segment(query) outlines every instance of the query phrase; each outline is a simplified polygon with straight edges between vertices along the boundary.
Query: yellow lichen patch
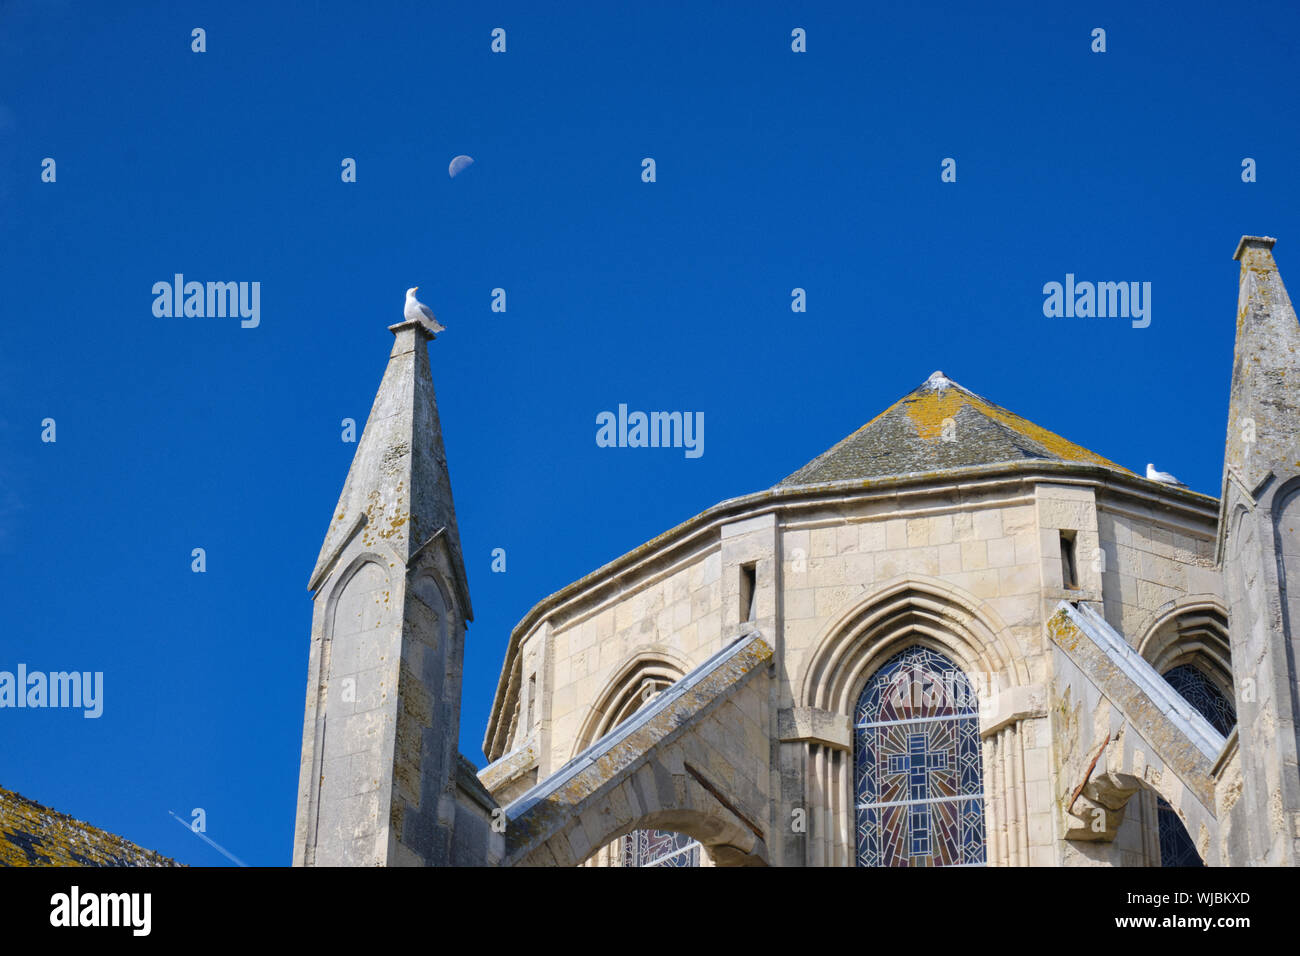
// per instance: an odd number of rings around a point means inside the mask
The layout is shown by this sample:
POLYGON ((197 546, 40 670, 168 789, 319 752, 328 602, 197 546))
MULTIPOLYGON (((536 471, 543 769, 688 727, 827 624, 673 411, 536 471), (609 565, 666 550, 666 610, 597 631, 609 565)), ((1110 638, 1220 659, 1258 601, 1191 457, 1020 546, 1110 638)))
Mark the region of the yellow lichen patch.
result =
POLYGON ((388 530, 379 530, 380 536, 387 540, 391 538, 399 532, 409 519, 409 514, 394 516, 390 521, 388 530))
POLYGON ((910 396, 902 400, 908 416, 917 430, 918 436, 927 441, 939 440, 942 435, 945 420, 953 419, 961 407, 967 404, 967 394, 956 387, 941 390, 927 389, 917 396, 910 396))
POLYGON ((1077 643, 1081 633, 1062 607, 1048 621, 1046 627, 1053 642, 1071 651, 1077 643))
POLYGON ((174 861, 117 836, 36 803, 14 792, 0 788, 0 866, 177 866, 174 861))
POLYGON ((921 438, 927 441, 936 441, 942 439, 945 421, 954 420, 961 408, 968 405, 974 410, 1043 446, 1053 455, 1062 460, 1104 465, 1126 471, 1123 467, 1011 412, 959 387, 952 387, 944 389, 924 389, 907 396, 894 406, 902 405, 921 438))

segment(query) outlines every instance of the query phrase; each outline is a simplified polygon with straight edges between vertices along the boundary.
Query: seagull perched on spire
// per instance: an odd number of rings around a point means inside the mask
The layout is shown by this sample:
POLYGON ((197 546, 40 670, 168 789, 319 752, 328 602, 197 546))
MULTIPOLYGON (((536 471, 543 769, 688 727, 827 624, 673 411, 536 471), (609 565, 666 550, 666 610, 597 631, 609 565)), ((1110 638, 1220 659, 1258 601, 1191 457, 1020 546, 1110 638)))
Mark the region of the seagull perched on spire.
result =
POLYGON ((1161 483, 1168 484, 1177 487, 1187 487, 1184 483, 1180 481, 1173 475, 1165 472, 1157 471, 1152 463, 1148 463, 1146 473, 1147 479, 1161 483))
POLYGON ((417 300, 416 295, 419 287, 413 287, 407 290, 404 309, 404 318, 409 321, 416 321, 421 323, 434 333, 445 331, 445 327, 439 323, 430 308, 417 300))

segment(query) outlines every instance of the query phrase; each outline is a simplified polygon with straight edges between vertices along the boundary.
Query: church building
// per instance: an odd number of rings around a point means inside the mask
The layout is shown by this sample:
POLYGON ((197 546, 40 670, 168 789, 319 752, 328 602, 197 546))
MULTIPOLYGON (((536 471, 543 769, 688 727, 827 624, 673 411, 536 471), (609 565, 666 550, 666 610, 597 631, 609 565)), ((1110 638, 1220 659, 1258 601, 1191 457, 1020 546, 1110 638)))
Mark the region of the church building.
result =
POLYGON ((1300 638, 1290 614, 1300 615, 1300 526, 1300 328, 1266 238, 1244 236, 1221 494, 1217 499, 1131 470, 1036 425, 938 371, 849 436, 772 487, 721 502, 536 603, 511 633, 483 745, 488 764, 479 771, 458 752, 463 644, 473 615, 429 361, 433 330, 416 320, 397 323, 387 367, 309 582, 314 600, 294 851, 294 865, 687 866, 1112 866, 1296 864, 1300 845, 1300 638))

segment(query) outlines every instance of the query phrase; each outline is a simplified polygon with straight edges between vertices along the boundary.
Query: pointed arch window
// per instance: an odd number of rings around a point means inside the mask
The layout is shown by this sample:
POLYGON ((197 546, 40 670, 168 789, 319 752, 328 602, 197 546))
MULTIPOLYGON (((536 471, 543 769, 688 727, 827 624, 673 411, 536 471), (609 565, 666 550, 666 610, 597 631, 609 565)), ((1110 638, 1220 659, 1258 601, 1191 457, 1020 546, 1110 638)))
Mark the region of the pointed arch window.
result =
POLYGON ((1204 863, 1182 821, 1172 806, 1157 794, 1156 801, 1157 809, 1158 833, 1162 867, 1203 867, 1204 863))
POLYGON ((1204 717, 1221 735, 1228 736, 1237 721, 1234 705, 1208 676, 1196 667, 1189 664, 1180 664, 1162 674, 1166 681, 1204 717))
POLYGON ((907 866, 982 865, 986 860, 982 763, 976 695, 969 679, 949 658, 932 649, 915 645, 890 658, 868 680, 855 706, 855 778, 857 862, 858 866, 907 866))
MULTIPOLYGON (((1163 673, 1165 680, 1199 712, 1217 731, 1225 736, 1229 735, 1237 721, 1234 705, 1212 680, 1203 671, 1189 664, 1180 664, 1163 673)), ((1161 797, 1157 797, 1158 827, 1162 867, 1203 867, 1204 863, 1182 821, 1172 806, 1161 797)))

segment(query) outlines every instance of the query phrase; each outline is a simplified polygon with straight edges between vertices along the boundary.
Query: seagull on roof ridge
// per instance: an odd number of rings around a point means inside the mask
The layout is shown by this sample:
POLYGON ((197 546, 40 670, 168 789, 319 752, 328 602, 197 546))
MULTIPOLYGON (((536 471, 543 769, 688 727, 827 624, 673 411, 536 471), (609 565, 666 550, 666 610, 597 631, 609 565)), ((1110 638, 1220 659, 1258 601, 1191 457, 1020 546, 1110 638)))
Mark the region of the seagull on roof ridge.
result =
POLYGON ((404 309, 404 318, 409 321, 416 321, 421 323, 434 333, 445 331, 445 327, 438 322, 434 314, 428 306, 418 301, 415 295, 419 287, 412 287, 407 290, 404 309))
POLYGON ((935 371, 926 381, 923 385, 923 387, 941 392, 951 387, 958 387, 955 382, 945 376, 942 371, 935 371))
POLYGON ((1170 473, 1157 471, 1152 463, 1147 463, 1146 479, 1177 487, 1188 487, 1170 473))

